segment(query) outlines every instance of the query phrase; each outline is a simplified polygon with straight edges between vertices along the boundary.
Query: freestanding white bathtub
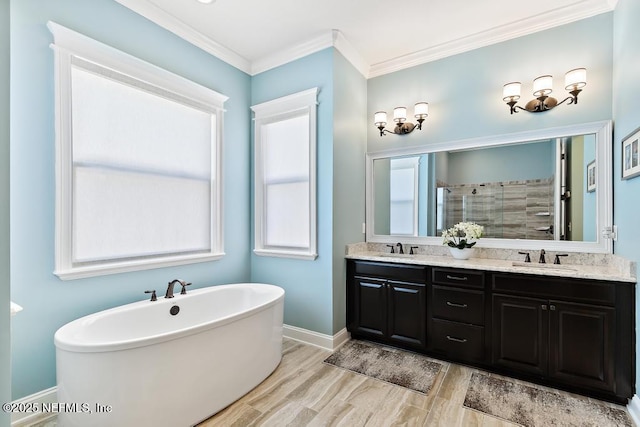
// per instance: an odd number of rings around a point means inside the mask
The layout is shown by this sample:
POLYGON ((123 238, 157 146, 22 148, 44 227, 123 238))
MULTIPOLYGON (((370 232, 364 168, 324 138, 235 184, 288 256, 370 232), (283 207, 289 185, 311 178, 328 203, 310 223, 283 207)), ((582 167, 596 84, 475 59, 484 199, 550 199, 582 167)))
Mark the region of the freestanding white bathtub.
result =
POLYGON ((57 376, 58 424, 65 427, 86 426, 166 426, 171 427, 190 426, 216 413, 248 392, 273 372, 281 359, 284 290, 276 286, 264 284, 233 284, 197 289, 167 300, 160 294, 157 301, 141 301, 89 315, 64 325, 55 333, 57 376), (179 313, 171 315, 170 308, 179 306, 179 313))

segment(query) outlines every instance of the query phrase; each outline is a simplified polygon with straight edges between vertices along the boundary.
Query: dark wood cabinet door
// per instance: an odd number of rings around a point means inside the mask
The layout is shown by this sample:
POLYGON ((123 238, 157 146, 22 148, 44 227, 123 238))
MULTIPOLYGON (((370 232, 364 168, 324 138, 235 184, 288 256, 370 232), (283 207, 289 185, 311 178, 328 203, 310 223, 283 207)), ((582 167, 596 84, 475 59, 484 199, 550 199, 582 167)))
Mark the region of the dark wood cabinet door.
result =
POLYGON ((387 296, 386 280, 381 280, 356 277, 354 281, 353 310, 352 328, 351 332, 366 335, 373 337, 381 338, 387 335, 387 296))
POLYGON ((614 387, 615 359, 615 310, 609 307, 549 301, 550 330, 550 341, 549 376, 573 385, 589 387, 612 391, 614 387))
POLYGON ((537 375, 545 375, 547 371, 548 353, 548 329, 549 321, 547 300, 532 298, 510 296, 493 294, 493 347, 492 358, 495 365, 537 375))
POLYGON ((422 284, 417 284, 389 281, 388 285, 388 336, 391 341, 416 349, 426 349, 426 286, 422 284))

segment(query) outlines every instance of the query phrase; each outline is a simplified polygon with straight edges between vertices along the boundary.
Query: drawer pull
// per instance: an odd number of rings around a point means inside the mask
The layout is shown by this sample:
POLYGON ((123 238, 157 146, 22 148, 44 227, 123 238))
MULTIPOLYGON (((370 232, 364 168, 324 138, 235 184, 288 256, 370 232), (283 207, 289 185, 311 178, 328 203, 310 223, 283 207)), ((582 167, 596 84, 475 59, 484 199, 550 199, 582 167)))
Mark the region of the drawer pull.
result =
POLYGON ((467 339, 462 339, 454 337, 447 335, 446 338, 451 341, 462 343, 468 342, 467 341, 467 339))
POLYGON ((467 304, 454 303, 449 301, 448 301, 445 303, 449 306, 460 308, 467 308, 467 304))
POLYGON ((452 280, 464 281, 468 280, 468 277, 464 276, 465 277, 453 276, 447 274, 446 277, 447 279, 452 280))

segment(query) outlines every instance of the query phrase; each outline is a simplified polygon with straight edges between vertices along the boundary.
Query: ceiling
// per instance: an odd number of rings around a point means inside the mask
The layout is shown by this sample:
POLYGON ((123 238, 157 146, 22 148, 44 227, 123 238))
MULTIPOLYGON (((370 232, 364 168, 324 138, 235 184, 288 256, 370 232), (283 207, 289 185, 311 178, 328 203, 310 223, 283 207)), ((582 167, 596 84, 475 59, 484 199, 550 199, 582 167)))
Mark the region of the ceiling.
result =
POLYGON ((215 0, 208 5, 195 0, 116 0, 116 1, 243 71, 253 75, 333 45, 348 58, 365 77, 372 77, 585 18, 613 10, 618 0, 539 0, 533 1, 493 0, 255 0, 215 0))

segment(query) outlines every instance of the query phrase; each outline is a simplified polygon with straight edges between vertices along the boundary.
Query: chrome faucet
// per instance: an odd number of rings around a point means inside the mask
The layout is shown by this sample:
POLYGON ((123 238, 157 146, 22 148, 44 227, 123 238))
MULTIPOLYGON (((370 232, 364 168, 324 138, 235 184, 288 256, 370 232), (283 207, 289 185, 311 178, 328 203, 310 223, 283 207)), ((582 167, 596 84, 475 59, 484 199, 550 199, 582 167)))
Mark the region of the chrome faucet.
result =
POLYGON ((173 298, 174 296, 174 287, 175 283, 179 283, 182 287, 180 294, 186 294, 186 286, 191 285, 191 283, 188 283, 183 280, 178 279, 174 279, 174 280, 168 283, 168 285, 166 293, 164 298, 173 298))
POLYGON ((537 262, 542 263, 546 263, 545 256, 545 250, 543 249, 541 249, 539 261, 537 262))

